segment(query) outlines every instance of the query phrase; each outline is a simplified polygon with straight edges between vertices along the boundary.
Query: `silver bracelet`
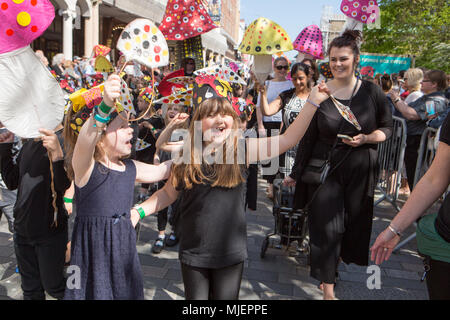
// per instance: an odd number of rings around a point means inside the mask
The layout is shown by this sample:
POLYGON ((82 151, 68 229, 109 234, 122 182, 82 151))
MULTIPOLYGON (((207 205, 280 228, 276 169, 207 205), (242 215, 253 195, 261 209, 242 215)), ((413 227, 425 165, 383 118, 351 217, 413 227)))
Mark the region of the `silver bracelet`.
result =
POLYGON ((403 235, 393 227, 391 226, 393 225, 389 225, 388 227, 390 231, 394 233, 396 235, 400 237, 403 235))
POLYGON ((316 108, 320 108, 320 105, 313 103, 311 100, 307 99, 306 102, 307 102, 316 107, 316 108))

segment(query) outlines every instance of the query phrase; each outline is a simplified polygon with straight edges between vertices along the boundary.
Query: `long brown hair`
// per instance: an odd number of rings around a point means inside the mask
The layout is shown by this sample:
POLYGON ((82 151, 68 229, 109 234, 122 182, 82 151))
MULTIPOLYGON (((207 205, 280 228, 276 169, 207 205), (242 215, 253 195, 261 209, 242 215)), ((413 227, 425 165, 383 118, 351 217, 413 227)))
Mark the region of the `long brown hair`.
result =
POLYGON ((218 187, 233 188, 245 181, 242 174, 241 166, 238 162, 238 137, 236 133, 239 126, 239 119, 230 102, 224 98, 210 98, 201 103, 195 112, 191 121, 189 129, 190 138, 190 163, 185 163, 175 164, 172 173, 172 184, 177 188, 182 188, 191 189, 194 184, 210 183, 212 187, 218 187), (213 164, 207 164, 203 158, 202 150, 195 150, 194 127, 196 121, 200 121, 206 117, 218 115, 216 114, 231 115, 233 118, 232 132, 227 138, 222 147, 222 150, 217 150, 224 156, 228 153, 225 151, 229 148, 233 148, 233 164, 228 164, 225 158, 222 164, 215 163, 213 164), (200 155, 201 159, 196 158, 200 155))
MULTIPOLYGON (((78 117, 82 110, 77 113, 74 112, 71 106, 70 106, 64 120, 64 127, 63 134, 64 140, 65 162, 66 171, 69 179, 73 181, 74 179, 74 172, 72 164, 73 153, 78 136, 74 129, 72 129, 70 121, 78 117)), ((94 160, 98 161, 104 157, 105 153, 103 149, 99 145, 97 142, 94 153, 94 160)))

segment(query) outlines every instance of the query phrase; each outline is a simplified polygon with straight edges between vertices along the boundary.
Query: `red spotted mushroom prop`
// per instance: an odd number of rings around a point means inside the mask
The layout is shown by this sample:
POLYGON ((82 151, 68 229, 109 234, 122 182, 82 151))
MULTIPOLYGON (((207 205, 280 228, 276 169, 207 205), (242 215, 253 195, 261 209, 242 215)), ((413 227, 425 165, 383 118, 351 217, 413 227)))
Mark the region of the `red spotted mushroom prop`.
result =
POLYGON ((253 72, 260 83, 263 83, 272 70, 272 55, 280 52, 284 52, 293 50, 292 42, 286 31, 276 23, 268 19, 261 17, 251 23, 247 28, 239 48, 242 53, 254 55, 254 59, 253 72))
POLYGON ((166 38, 168 40, 182 40, 189 39, 207 32, 217 27, 217 25, 213 22, 201 0, 169 0, 167 3, 165 14, 159 28, 166 38))

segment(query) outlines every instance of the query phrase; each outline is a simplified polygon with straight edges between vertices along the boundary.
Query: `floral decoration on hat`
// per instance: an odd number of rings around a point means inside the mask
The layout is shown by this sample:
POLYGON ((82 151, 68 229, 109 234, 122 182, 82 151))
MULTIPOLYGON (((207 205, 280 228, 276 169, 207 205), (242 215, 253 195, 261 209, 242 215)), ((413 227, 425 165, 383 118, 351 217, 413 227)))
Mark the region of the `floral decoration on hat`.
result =
POLYGON ((375 21, 378 17, 376 16, 378 11, 374 12, 373 8, 378 8, 378 4, 376 0, 343 0, 340 8, 343 13, 348 17, 355 20, 360 22, 366 24, 370 21, 375 21))

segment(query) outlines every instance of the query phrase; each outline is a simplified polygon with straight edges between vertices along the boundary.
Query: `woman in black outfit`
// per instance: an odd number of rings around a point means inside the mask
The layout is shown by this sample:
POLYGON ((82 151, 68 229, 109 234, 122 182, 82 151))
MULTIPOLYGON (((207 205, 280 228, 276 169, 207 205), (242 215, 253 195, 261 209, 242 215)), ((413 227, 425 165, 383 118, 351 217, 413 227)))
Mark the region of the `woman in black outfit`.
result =
POLYGON ((327 86, 337 100, 351 109, 361 127, 361 132, 341 115, 330 97, 322 102, 299 146, 292 177, 296 178, 296 207, 303 208, 311 199, 309 217, 311 256, 311 276, 320 281, 324 299, 334 299, 334 285, 336 271, 340 257, 345 263, 355 263, 359 265, 368 265, 368 256, 373 214, 373 200, 377 171, 377 144, 384 141, 391 136, 393 123, 390 107, 385 95, 379 87, 371 82, 358 80, 355 76, 355 69, 359 61, 358 41, 361 37, 360 32, 347 30, 343 35, 333 40, 329 48, 330 64, 334 79, 328 82, 327 86), (312 197, 319 185, 303 183, 301 177, 310 158, 327 159, 334 143, 337 143, 331 155, 331 170, 340 164, 328 177, 313 198, 312 197), (337 138, 337 134, 344 134, 350 136, 352 140, 337 138))

